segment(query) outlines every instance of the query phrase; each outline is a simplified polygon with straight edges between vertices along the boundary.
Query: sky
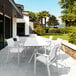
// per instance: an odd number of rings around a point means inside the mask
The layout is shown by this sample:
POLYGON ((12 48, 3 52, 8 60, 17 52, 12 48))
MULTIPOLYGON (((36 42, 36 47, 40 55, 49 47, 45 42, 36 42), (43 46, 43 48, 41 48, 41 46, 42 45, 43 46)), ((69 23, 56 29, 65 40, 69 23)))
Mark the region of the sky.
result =
POLYGON ((52 15, 54 15, 59 19, 60 14, 61 15, 60 11, 61 13, 61 9, 58 3, 59 0, 14 0, 16 3, 24 5, 25 12, 26 11, 38 12, 43 11, 50 11, 48 12, 52 15))

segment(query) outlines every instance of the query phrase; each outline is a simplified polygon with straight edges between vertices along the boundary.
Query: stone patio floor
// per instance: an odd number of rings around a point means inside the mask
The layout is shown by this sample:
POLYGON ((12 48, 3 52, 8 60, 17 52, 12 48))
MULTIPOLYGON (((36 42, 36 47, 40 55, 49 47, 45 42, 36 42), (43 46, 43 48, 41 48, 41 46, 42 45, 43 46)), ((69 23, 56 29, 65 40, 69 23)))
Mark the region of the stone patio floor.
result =
MULTIPOLYGON (((28 63, 28 59, 29 61, 31 54, 32 56, 33 48, 32 47, 26 50, 25 48, 24 51, 26 51, 26 52, 25 56, 23 51, 20 55, 20 63, 18 66, 17 59, 17 54, 10 54, 9 58, 8 63, 6 62, 7 52, 8 50, 6 46, 5 48, 0 51, 0 76, 34 76, 33 71, 34 73, 34 59, 32 59, 31 63, 28 63)), ((60 54, 58 56, 58 66, 57 68, 54 64, 50 66, 50 68, 51 76, 76 76, 76 60, 75 60, 68 55, 62 51, 60 51, 60 54)), ((46 66, 39 62, 37 62, 37 71, 36 76, 48 76, 47 71, 47 70, 46 66)), ((26 41, 26 38, 24 37, 22 37, 20 38, 22 42, 26 41)))

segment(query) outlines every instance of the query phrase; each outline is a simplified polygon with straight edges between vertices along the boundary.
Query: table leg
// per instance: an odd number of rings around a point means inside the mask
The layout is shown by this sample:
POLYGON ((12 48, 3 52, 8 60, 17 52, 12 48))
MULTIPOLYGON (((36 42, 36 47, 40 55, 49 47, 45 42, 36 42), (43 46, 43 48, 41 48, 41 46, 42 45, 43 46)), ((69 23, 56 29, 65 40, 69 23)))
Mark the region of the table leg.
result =
POLYGON ((28 62, 29 63, 30 63, 34 56, 36 52, 37 47, 33 47, 36 49, 33 51, 33 53, 31 57, 28 62))
POLYGON ((31 57, 28 62, 29 63, 30 63, 34 55, 34 51, 31 57))

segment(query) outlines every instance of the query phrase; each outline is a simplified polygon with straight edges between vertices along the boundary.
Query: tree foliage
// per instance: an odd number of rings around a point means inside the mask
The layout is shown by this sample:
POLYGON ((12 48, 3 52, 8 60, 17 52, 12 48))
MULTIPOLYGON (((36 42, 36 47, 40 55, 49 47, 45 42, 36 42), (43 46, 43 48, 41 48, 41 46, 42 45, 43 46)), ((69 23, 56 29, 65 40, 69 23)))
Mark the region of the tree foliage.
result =
POLYGON ((73 32, 69 34, 69 42, 70 42, 76 45, 76 32, 73 32))
POLYGON ((29 13, 30 21, 35 22, 40 22, 42 26, 43 24, 43 18, 45 18, 45 26, 46 24, 46 17, 49 17, 50 15, 51 14, 47 11, 43 11, 36 13, 35 13, 31 11, 27 12, 29 13))
POLYGON ((45 18, 45 26, 46 24, 46 17, 49 17, 50 15, 48 11, 42 11, 38 13, 38 18, 40 21, 42 26, 43 24, 43 20, 41 19, 45 18))
POLYGON ((59 23, 57 19, 53 14, 51 17, 50 15, 48 22, 46 23, 50 26, 54 26, 59 25, 59 23))
POLYGON ((62 9, 63 9, 61 13, 63 13, 63 15, 61 17, 63 21, 64 23, 65 21, 66 26, 76 25, 76 0, 60 0, 59 3, 62 9))
POLYGON ((28 11, 30 19, 30 21, 35 22, 38 20, 37 14, 31 11, 28 11))
POLYGON ((28 14, 29 12, 30 21, 34 22, 35 23, 40 23, 40 25, 44 26, 45 25, 45 28, 47 23, 49 26, 54 26, 59 25, 57 18, 53 15, 49 15, 51 14, 47 11, 43 11, 36 13, 29 11, 28 14), (49 21, 47 22, 46 23, 46 18, 49 17, 49 21), (44 25, 43 22, 43 17, 45 21, 45 23, 44 25))

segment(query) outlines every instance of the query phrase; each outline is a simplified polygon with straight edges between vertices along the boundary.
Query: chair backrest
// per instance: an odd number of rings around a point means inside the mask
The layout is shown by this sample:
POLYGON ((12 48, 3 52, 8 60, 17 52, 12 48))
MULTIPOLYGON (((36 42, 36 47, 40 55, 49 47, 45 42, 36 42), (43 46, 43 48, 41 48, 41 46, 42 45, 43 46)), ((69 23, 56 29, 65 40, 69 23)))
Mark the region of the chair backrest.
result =
POLYGON ((62 40, 61 38, 57 38, 57 39, 56 43, 60 45, 58 46, 61 46, 62 40))
POLYGON ((63 40, 61 38, 57 38, 57 40, 61 42, 63 40))
POLYGON ((6 40, 9 47, 13 47, 15 44, 13 40, 13 38, 8 39, 6 40))
POLYGON ((19 36, 14 37, 18 40, 16 41, 20 41, 19 36))
POLYGON ((52 40, 53 38, 53 36, 51 36, 50 35, 49 40, 52 40))
POLYGON ((55 59, 56 58, 56 54, 59 47, 59 46, 60 45, 56 44, 52 46, 51 45, 51 50, 49 54, 49 61, 51 61, 55 59))

